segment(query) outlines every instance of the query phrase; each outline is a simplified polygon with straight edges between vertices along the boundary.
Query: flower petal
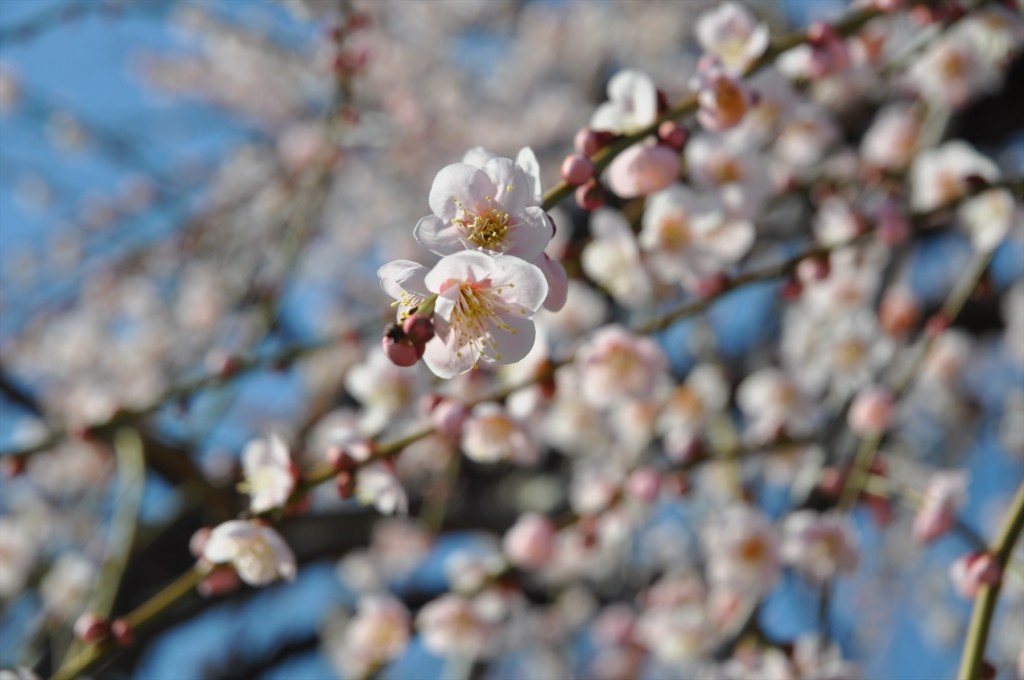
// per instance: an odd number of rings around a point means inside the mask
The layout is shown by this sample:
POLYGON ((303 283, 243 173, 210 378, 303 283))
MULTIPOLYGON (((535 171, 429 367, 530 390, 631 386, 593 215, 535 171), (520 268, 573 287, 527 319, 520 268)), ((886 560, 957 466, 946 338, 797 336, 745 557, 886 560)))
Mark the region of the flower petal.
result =
POLYGON ((395 299, 401 299, 406 292, 421 297, 425 297, 429 295, 424 279, 428 270, 423 265, 409 260, 395 260, 379 267, 377 274, 385 292, 395 299))
POLYGON ((419 244, 428 250, 439 255, 446 255, 461 251, 473 246, 467 245, 463 237, 463 232, 460 227, 434 215, 430 215, 421 218, 414 229, 413 235, 419 244))
POLYGON ((501 297, 507 304, 518 306, 535 313, 543 304, 548 294, 548 284, 542 271, 534 265, 519 258, 511 256, 499 256, 494 258, 491 280, 493 288, 501 288, 501 297))
POLYGON ((500 318, 505 328, 493 326, 491 332, 493 342, 484 343, 483 354, 486 360, 492 363, 503 365, 518 362, 527 356, 533 347, 536 339, 536 329, 533 320, 509 312, 500 318))
POLYGON ((433 213, 447 223, 461 214, 460 202, 468 210, 476 212, 477 205, 483 208, 486 202, 485 197, 495 195, 494 184, 485 172, 479 168, 463 163, 455 163, 442 168, 434 179, 429 196, 429 204, 433 213))

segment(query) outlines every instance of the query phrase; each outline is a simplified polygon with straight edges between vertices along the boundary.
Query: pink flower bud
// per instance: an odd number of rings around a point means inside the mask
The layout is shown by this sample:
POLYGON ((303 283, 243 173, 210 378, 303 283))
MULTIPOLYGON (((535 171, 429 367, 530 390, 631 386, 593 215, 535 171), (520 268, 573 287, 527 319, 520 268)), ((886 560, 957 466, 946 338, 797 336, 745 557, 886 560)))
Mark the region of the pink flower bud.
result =
POLYGON ((950 567, 949 575, 956 592, 966 599, 974 599, 981 587, 987 585, 994 585, 1000 582, 1002 575, 1002 569, 992 552, 966 554, 955 561, 950 567))
POLYGON ((631 198, 648 195, 670 186, 678 179, 680 168, 679 154, 665 145, 647 146, 639 144, 627 149, 612 162, 608 170, 608 184, 613 192, 623 198, 631 198))
POLYGON ((722 273, 718 273, 697 282, 694 286, 693 291, 699 298, 706 299, 714 297, 725 291, 729 285, 727 277, 722 273))
POLYGON ((330 447, 327 451, 326 456, 328 463, 336 470, 340 472, 345 472, 353 470, 356 466, 356 461, 349 451, 344 447, 335 445, 330 447))
POLYGON ((657 133, 660 141, 664 144, 677 151, 681 151, 685 146, 689 138, 689 134, 686 128, 682 127, 675 121, 664 121, 659 126, 657 133))
POLYGON ((112 636, 119 646, 125 647, 132 646, 135 642, 135 633, 134 628, 128 620, 121 618, 113 621, 111 625, 110 630, 112 636))
POLYGON ((577 154, 568 156, 564 159, 561 168, 561 175, 564 181, 573 186, 579 186, 589 181, 594 175, 594 164, 590 159, 582 155, 577 154))
POLYGON ((909 290, 894 288, 886 292, 880 304, 879 317, 882 328, 890 335, 897 337, 905 336, 915 327, 921 316, 920 309, 917 299, 909 290))
POLYGON ((74 633, 77 639, 87 644, 94 644, 108 637, 110 630, 108 621, 104 618, 90 612, 86 612, 79 616, 74 625, 74 633))
POLYGON ((237 590, 240 584, 240 579, 237 573, 233 568, 227 567, 216 567, 197 585, 197 590, 202 597, 210 597, 229 594, 237 590))
POLYGON ((574 146, 577 151, 587 157, 592 157, 608 144, 613 138, 612 134, 606 131, 597 131, 587 128, 582 128, 576 134, 574 140, 574 146))
POLYGON ((553 553, 556 530, 552 522, 542 515, 530 513, 521 516, 514 526, 506 534, 503 543, 503 548, 510 561, 519 566, 531 569, 538 569, 544 566, 550 559, 553 553))
POLYGON ((653 502, 657 497, 660 490, 661 482, 660 473, 655 469, 648 467, 643 467, 632 472, 629 477, 627 483, 627 491, 629 495, 638 500, 645 503, 653 502))
POLYGON ((600 184, 593 179, 588 182, 580 186, 576 189, 575 196, 577 203, 582 210, 589 212, 601 207, 605 204, 605 196, 604 191, 600 184))
POLYGON ((891 421, 894 408, 894 402, 888 391, 883 388, 876 387, 863 390, 855 397, 848 414, 848 424, 852 432, 860 436, 868 436, 879 435, 887 429, 891 421))
POLYGON ((397 340, 386 334, 382 339, 382 347, 389 360, 396 365, 402 367, 408 367, 416 364, 423 354, 424 349, 424 345, 415 345, 405 340, 397 340))
POLYGON ((803 259, 797 264, 796 271, 797 276, 803 284, 822 280, 828 277, 830 272, 830 264, 828 260, 824 258, 813 257, 803 259))
POLYGON ((433 338, 435 332, 432 318, 418 314, 414 314, 405 319, 402 325, 402 328, 408 341, 415 345, 420 345, 424 344, 433 338))

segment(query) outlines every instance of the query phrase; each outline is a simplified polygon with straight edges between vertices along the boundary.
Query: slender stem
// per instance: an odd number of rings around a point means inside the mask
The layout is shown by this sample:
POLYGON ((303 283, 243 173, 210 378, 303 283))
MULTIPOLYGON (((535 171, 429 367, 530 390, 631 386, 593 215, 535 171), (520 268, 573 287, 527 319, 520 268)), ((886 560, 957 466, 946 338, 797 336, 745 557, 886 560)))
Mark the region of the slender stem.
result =
MULTIPOLYGON (((854 506, 865 484, 883 438, 884 432, 861 439, 856 453, 851 471, 844 484, 838 505, 839 510, 848 511, 854 506)), ((987 270, 993 256, 993 251, 987 250, 976 253, 970 266, 965 271, 944 303, 940 312, 941 318, 951 324, 962 310, 970 296, 987 270)), ((927 331, 921 342, 919 350, 905 371, 896 381, 890 391, 894 401, 898 400, 913 382, 940 334, 927 331)))
MULTIPOLYGON (((132 629, 137 631, 181 600, 194 589, 206 574, 207 570, 198 566, 189 570, 130 613, 124 618, 132 629)), ((97 667, 109 656, 115 653, 119 648, 115 642, 109 638, 102 642, 87 647, 67 662, 52 676, 50 680, 73 680, 89 672, 97 667)))
MULTIPOLYGON (((983 586, 976 597, 957 678, 961 680, 978 680, 985 651, 989 632, 996 608, 1001 585, 1001 581, 991 585, 983 586)), ((995 558, 1002 569, 1006 568, 1013 548, 1024 527, 1024 482, 1019 487, 1005 519, 999 535, 992 548, 995 558)))

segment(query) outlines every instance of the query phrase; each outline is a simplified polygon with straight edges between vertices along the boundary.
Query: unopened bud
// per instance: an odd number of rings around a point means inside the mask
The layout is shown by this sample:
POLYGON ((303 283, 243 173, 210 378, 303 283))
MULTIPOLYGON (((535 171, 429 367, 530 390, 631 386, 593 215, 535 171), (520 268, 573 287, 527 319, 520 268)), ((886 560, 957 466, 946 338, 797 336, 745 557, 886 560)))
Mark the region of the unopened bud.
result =
POLYGON ((94 644, 108 637, 110 633, 110 627, 106 619, 94 613, 86 612, 79 616, 74 625, 74 633, 77 639, 88 644, 94 644))
POLYGON ((582 210, 589 212, 601 207, 605 204, 605 192, 602 186, 593 179, 576 188, 575 196, 577 203, 582 210))
POLYGON ((584 155, 577 154, 568 156, 564 160, 561 167, 561 176, 564 181, 570 185, 575 186, 579 186, 589 181, 594 175, 594 165, 592 161, 584 155))
POLYGON ((123 647, 127 647, 133 645, 135 641, 135 631, 130 622, 123 618, 113 620, 110 629, 111 635, 118 644, 123 647))
POLYGON ((604 131, 597 131, 587 128, 582 128, 576 134, 574 140, 574 146, 577 151, 587 157, 592 157, 608 144, 614 137, 611 133, 604 131))
POLYGON ((414 345, 419 345, 424 344, 434 337, 435 332, 432 318, 418 314, 413 314, 404 320, 402 327, 406 339, 414 345))

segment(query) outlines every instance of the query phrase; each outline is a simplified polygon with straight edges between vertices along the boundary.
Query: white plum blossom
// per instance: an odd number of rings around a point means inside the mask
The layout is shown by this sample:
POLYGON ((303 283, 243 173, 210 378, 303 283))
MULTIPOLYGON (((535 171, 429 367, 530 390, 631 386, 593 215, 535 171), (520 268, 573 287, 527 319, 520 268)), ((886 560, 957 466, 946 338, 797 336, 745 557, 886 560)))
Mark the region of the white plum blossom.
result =
POLYGON ((360 419, 361 428, 367 432, 376 432, 386 425, 392 419, 408 407, 426 384, 427 373, 416 368, 410 369, 399 367, 390 361, 385 353, 377 351, 368 353, 364 361, 352 367, 345 376, 345 389, 364 406, 360 419))
POLYGON ((512 255, 531 261, 540 256, 554 233, 553 224, 545 212, 536 204, 535 179, 511 159, 494 157, 480 167, 466 163, 458 163, 447 166, 438 173, 430 190, 429 205, 434 214, 421 218, 414 231, 415 239, 430 251, 443 256, 466 250, 479 250, 487 253, 512 255))
POLYGON ((766 158, 755 150, 740 145, 735 138, 704 134, 695 136, 686 146, 684 153, 690 177, 696 188, 718 192, 721 201, 734 216, 750 218, 758 215, 765 202, 775 189, 766 158))
POLYGON ((940 147, 923 151, 914 159, 910 172, 911 193, 910 202, 912 208, 917 211, 926 211, 942 207, 963 197, 967 191, 967 178, 976 176, 984 180, 993 181, 998 178, 998 168, 993 162, 979 153, 966 142, 959 140, 951 140, 940 147))
POLYGON ((580 348, 576 356, 576 365, 580 373, 583 396, 591 404, 600 407, 608 407, 630 399, 643 399, 650 396, 667 369, 668 363, 663 351, 654 340, 634 335, 621 326, 611 325, 596 332, 587 343, 580 348))
POLYGON ((685 287, 693 289, 701 282, 721 272, 727 265, 735 262, 747 254, 756 239, 754 225, 748 220, 734 217, 712 196, 700 194, 679 183, 648 197, 639 242, 646 254, 652 271, 662 280, 668 282, 682 282, 685 287))
POLYGON ((722 368, 714 364, 703 363, 694 367, 683 384, 672 389, 663 403, 656 425, 656 430, 664 439, 666 456, 674 460, 684 459, 691 447, 700 437, 712 418, 718 414, 727 406, 729 399, 729 387, 722 368))
POLYGON ((231 563, 241 579, 248 584, 257 587, 266 585, 280 578, 289 581, 295 579, 297 568, 295 556, 283 538, 272 528, 258 522, 239 520, 230 520, 214 528, 203 550, 203 557, 209 562, 215 564, 231 563))
POLYGON ((371 504, 380 512, 386 514, 406 514, 408 510, 408 497, 392 466, 387 461, 378 460, 362 465, 356 471, 356 495, 361 502, 367 505, 371 504))
POLYGON ((242 455, 242 464, 245 481, 240 485, 241 489, 250 496, 250 510, 254 513, 261 513, 276 508, 281 508, 286 504, 295 485, 296 475, 287 444, 279 434, 273 433, 266 438, 254 440, 247 444, 242 455))
POLYGON ((360 678, 367 677, 380 667, 398 658, 408 645, 410 635, 411 619, 409 612, 404 604, 390 595, 363 595, 359 600, 356 614, 347 625, 339 648, 332 651, 332 656, 346 677, 360 678))
POLYGON ((38 539, 15 515, 2 515, 0 519, 0 598, 5 600, 14 598, 20 593, 27 582, 32 568, 35 564, 39 551, 38 539))
POLYGON ((840 573, 852 571, 857 567, 859 556, 856 538, 849 515, 837 512, 821 513, 810 510, 799 510, 787 516, 783 524, 783 538, 780 555, 787 564, 793 566, 813 580, 820 582, 832 578, 840 573))
POLYGON ((481 359, 489 363, 510 364, 523 359, 533 347, 536 331, 531 317, 538 311, 548 294, 548 285, 540 269, 519 258, 506 255, 491 256, 475 251, 463 251, 444 257, 431 271, 408 261, 396 261, 383 266, 378 272, 384 290, 397 299, 401 313, 435 294, 434 317, 435 336, 427 343, 423 357, 426 364, 439 377, 450 378, 472 370, 481 359))
POLYGON ((473 658, 488 656, 497 650, 500 640, 500 628, 488 607, 482 606, 472 599, 448 593, 430 602, 421 609, 416 618, 416 625, 422 636, 424 646, 430 651, 441 656, 468 657, 473 658))
POLYGON ((880 111, 863 137, 861 144, 861 155, 866 164, 890 171, 901 171, 910 165, 918 146, 922 123, 920 112, 914 108, 903 105, 891 105, 880 111))
POLYGON ((776 437, 780 428, 798 432, 804 430, 813 418, 809 399, 804 395, 795 382, 786 372, 774 367, 766 367, 753 372, 744 379, 737 391, 737 404, 749 421, 748 432, 752 439, 759 441, 766 441, 776 437))
POLYGON ((654 83, 644 72, 628 69, 619 72, 610 79, 607 87, 608 101, 600 105, 595 111, 590 122, 590 128, 599 131, 605 131, 617 134, 631 134, 653 123, 657 117, 658 97, 654 83))
POLYGON ((1024 213, 1021 209, 1020 203, 1009 190, 989 190, 964 202, 959 208, 959 217, 968 234, 974 248, 981 251, 994 250, 1012 229, 1020 227, 1024 222, 1024 213))
POLYGON ((621 304, 633 306, 642 304, 650 299, 652 283, 642 262, 636 238, 622 214, 612 209, 599 209, 591 215, 590 226, 593 238, 584 248, 581 259, 582 268, 587 275, 602 287, 621 304))
POLYGON ((702 60, 697 72, 690 80, 690 89, 697 93, 698 103, 697 120, 706 130, 717 132, 732 129, 741 123, 750 105, 751 98, 744 83, 731 75, 718 63, 714 61, 705 62, 702 60))
POLYGON ((476 406, 462 427, 461 447, 467 457, 477 462, 486 463, 493 463, 504 460, 509 460, 524 464, 535 463, 540 455, 537 448, 529 434, 522 425, 503 408, 496 403, 484 403, 476 406))
POLYGON ((715 57, 734 73, 740 73, 760 57, 768 47, 769 33, 766 25, 756 21, 755 17, 744 6, 732 1, 727 1, 704 13, 698 18, 694 30, 698 42, 705 51, 715 57))
POLYGON ((58 620, 70 622, 82 612, 96 583, 99 571, 96 564, 84 555, 76 552, 65 552, 59 556, 44 576, 39 586, 39 591, 46 610, 58 620))
POLYGON ((708 562, 708 576, 712 585, 753 596, 762 596, 770 592, 781 576, 778 552, 778 539, 770 521, 757 509, 744 505, 735 505, 729 507, 709 524, 703 536, 708 562))

